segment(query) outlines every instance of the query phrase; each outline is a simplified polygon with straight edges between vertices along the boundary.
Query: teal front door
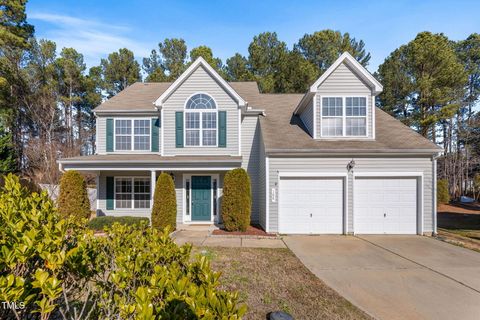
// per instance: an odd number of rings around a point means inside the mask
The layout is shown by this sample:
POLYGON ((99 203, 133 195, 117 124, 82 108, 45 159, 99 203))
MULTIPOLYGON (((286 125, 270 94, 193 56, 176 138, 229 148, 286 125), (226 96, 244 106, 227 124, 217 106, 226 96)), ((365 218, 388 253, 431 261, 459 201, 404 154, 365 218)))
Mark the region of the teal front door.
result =
POLYGON ((192 192, 191 201, 192 221, 211 221, 211 176, 192 176, 192 192))

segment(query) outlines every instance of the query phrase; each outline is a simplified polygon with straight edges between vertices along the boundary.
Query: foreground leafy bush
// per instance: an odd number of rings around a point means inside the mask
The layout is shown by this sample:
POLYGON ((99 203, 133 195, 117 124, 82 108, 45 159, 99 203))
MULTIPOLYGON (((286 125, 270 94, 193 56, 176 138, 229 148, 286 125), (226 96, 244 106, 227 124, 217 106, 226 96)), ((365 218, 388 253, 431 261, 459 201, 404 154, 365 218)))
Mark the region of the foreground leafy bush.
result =
POLYGON ((173 231, 176 227, 176 217, 177 209, 175 188, 173 179, 168 173, 162 173, 157 180, 155 190, 151 218, 152 216, 152 227, 162 229, 168 227, 173 231))
POLYGON ((237 168, 226 173, 224 180, 222 206, 221 213, 223 222, 226 230, 231 231, 246 231, 246 230, 250 224, 251 217, 251 192, 250 179, 246 171, 242 168, 237 168))
POLYGON ((62 217, 73 216, 80 219, 87 219, 91 216, 90 204, 88 196, 86 182, 82 175, 76 171, 72 170, 64 173, 60 182, 60 191, 58 199, 58 211, 62 217))
POLYGON ((0 319, 14 318, 24 319, 36 312, 46 320, 57 307, 56 300, 60 298, 62 291, 67 290, 79 290, 78 285, 82 285, 81 278, 85 278, 84 270, 81 266, 81 259, 77 260, 79 252, 77 235, 81 233, 81 227, 71 220, 64 220, 60 219, 52 202, 45 191, 40 194, 36 193, 30 194, 27 189, 21 186, 18 177, 10 175, 5 178, 5 184, 0 195, 0 301, 24 303, 25 309, 11 310, 4 308, 0 308, 0 319), (71 267, 77 268, 72 273, 71 267))
POLYGON ((124 216, 117 217, 115 216, 100 216, 92 219, 87 223, 87 227, 92 230, 101 231, 107 228, 111 228, 115 222, 124 225, 138 225, 145 221, 148 225, 149 219, 144 217, 124 216))
POLYGON ((239 319, 245 312, 245 306, 239 306, 237 294, 219 290, 219 273, 212 272, 205 257, 190 260, 191 246, 178 247, 169 236, 168 229, 162 232, 150 227, 145 223, 132 226, 114 224, 103 237, 95 237, 92 232, 82 226, 86 223, 73 218, 61 219, 46 193, 31 194, 21 187, 16 176, 6 177, 5 186, 0 193, 0 301, 23 303, 25 308, 16 310, 0 308, 0 319, 224 319, 239 319))
POLYGON ((437 182, 437 203, 440 204, 447 204, 450 202, 450 198, 448 186, 448 180, 446 179, 439 179, 437 182))

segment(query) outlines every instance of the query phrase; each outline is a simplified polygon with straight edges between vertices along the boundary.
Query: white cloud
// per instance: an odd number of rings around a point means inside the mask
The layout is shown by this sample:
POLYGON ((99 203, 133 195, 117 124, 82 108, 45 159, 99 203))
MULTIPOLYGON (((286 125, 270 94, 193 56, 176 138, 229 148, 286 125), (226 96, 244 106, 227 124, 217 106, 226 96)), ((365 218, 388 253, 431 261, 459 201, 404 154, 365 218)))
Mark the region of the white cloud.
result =
POLYGON ((135 55, 139 58, 148 56, 151 50, 150 46, 135 40, 128 36, 134 31, 126 26, 108 24, 100 21, 79 18, 66 15, 47 13, 30 13, 28 17, 33 21, 38 20, 48 25, 46 29, 36 27, 37 37, 56 41, 59 52, 64 47, 72 47, 84 55, 85 61, 89 67, 94 65, 98 65, 101 58, 105 57, 110 53, 119 49, 125 47, 133 51, 135 55))

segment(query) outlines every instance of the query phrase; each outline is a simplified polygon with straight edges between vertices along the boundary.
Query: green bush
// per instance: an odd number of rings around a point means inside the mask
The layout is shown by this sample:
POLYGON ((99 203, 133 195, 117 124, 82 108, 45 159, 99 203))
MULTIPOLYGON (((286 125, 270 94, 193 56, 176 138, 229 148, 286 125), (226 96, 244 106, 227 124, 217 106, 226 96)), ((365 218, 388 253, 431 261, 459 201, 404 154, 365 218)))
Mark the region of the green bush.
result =
POLYGON ((250 179, 246 171, 241 168, 237 168, 226 173, 224 180, 222 205, 221 212, 223 222, 226 230, 229 231, 246 231, 246 230, 250 224, 251 206, 251 192, 250 179))
POLYGON ((90 218, 91 213, 89 200, 85 180, 79 172, 72 170, 64 173, 60 182, 60 191, 58 201, 58 212, 63 217, 67 217, 72 216, 79 219, 86 219, 90 218))
POLYGON ((100 216, 92 219, 87 223, 87 227, 93 230, 99 231, 108 228, 112 227, 114 223, 118 223, 124 225, 138 225, 144 222, 149 223, 149 219, 144 217, 124 216, 117 217, 115 216, 100 216))
POLYGON ((0 301, 25 303, 23 309, 0 308, 0 319, 203 319, 239 319, 245 314, 246 306, 239 305, 237 293, 220 290, 219 273, 211 271, 208 260, 204 257, 191 258, 191 245, 177 246, 167 232, 148 227, 147 223, 130 226, 116 223, 101 237, 96 236, 72 217, 65 219, 60 218, 53 203, 46 194, 31 194, 20 185, 17 177, 11 175, 6 178, 5 186, 0 192, 0 301))
POLYGON ((450 202, 450 198, 448 186, 448 180, 446 179, 439 179, 437 182, 437 203, 440 204, 447 204, 450 202))
POLYGON ((84 283, 79 278, 84 269, 80 266, 82 262, 81 253, 78 249, 77 234, 81 233, 81 227, 70 219, 62 219, 58 216, 55 206, 45 191, 40 194, 36 193, 30 193, 27 188, 22 187, 18 177, 10 175, 5 178, 5 183, 0 193, 0 301, 15 302, 24 302, 25 309, 11 310, 4 308, 0 308, 0 319, 7 319, 16 318, 20 319, 35 318, 33 314, 37 312, 45 319, 53 312, 62 293, 62 286, 69 289, 78 290, 84 283), (62 282, 66 278, 70 279, 69 283, 62 282), (71 266, 75 266, 76 272, 72 272, 71 266), (73 262, 80 261, 79 265, 73 262))
POLYGON ((152 227, 159 229, 163 229, 169 227, 173 231, 176 227, 176 219, 177 209, 175 187, 172 177, 166 173, 161 173, 156 183, 151 217, 152 223, 152 227))

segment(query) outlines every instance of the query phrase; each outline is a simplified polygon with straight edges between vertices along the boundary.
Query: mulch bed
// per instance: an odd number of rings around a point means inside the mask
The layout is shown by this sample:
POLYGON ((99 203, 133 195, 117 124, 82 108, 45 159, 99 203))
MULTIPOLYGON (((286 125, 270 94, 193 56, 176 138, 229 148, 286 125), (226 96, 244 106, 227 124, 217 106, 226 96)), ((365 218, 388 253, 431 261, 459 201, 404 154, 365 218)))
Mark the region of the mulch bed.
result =
POLYGON ((480 214, 480 206, 477 205, 479 204, 468 204, 452 203, 450 204, 439 204, 437 210, 438 213, 449 213, 468 214, 480 214))
POLYGON ((253 236, 272 237, 276 237, 276 234, 272 233, 268 233, 263 230, 260 226, 249 226, 245 232, 236 231, 232 232, 228 231, 222 229, 214 230, 212 234, 215 235, 223 235, 242 236, 253 236))

